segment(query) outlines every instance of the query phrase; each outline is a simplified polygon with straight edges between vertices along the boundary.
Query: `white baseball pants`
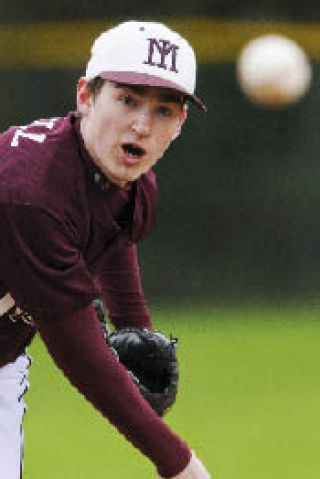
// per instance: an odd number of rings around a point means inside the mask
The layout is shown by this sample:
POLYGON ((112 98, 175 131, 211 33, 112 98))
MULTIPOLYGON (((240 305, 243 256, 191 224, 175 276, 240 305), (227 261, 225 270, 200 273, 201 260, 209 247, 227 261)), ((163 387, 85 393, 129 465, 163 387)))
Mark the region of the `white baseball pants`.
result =
POLYGON ((14 361, 0 368, 0 479, 21 479, 22 475, 23 457, 23 437, 22 422, 26 407, 24 401, 23 397, 28 387, 28 380, 27 382, 28 371, 31 361, 28 355, 23 354, 14 361))

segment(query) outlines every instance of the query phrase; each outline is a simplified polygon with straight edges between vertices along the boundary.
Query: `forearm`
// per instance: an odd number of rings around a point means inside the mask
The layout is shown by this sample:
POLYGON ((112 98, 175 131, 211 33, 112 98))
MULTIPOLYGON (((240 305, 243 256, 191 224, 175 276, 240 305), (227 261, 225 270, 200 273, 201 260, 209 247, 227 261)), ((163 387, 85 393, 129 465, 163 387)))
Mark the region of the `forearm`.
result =
POLYGON ((149 312, 146 303, 143 292, 137 256, 136 245, 132 243, 118 246, 111 252, 109 253, 101 271, 100 278, 101 287, 108 310, 108 314, 112 322, 116 329, 128 327, 145 327, 151 329, 152 326, 149 312))
POLYGON ((172 477, 184 469, 190 459, 190 452, 186 444, 182 442, 158 416, 142 397, 126 371, 111 352, 101 335, 99 324, 93 308, 91 307, 63 320, 43 320, 38 322, 39 332, 56 363, 76 388, 136 447, 149 458, 156 466, 160 475, 164 477, 172 477))

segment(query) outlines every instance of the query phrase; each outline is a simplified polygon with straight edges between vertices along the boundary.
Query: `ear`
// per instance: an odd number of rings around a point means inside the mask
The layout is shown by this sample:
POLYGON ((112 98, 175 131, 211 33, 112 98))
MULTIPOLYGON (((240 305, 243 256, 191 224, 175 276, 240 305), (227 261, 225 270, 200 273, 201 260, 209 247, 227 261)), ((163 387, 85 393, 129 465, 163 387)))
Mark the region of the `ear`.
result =
POLYGON ((172 141, 173 141, 180 136, 182 127, 186 120, 188 115, 188 106, 185 104, 183 107, 181 114, 179 123, 177 129, 173 135, 172 137, 172 141))
POLYGON ((92 102, 91 94, 88 89, 87 87, 88 81, 85 77, 81 77, 78 82, 77 89, 77 109, 82 116, 86 116, 88 113, 90 109, 92 102))

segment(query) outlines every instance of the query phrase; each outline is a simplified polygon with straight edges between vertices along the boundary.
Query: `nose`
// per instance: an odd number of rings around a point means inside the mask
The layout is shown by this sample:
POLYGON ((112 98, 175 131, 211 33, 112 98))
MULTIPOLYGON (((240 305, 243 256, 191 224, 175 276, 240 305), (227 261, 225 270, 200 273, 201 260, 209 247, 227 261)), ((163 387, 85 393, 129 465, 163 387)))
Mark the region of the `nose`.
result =
POLYGON ((147 136, 150 134, 151 130, 151 116, 150 112, 143 110, 144 111, 137 112, 132 122, 132 130, 139 136, 147 136))

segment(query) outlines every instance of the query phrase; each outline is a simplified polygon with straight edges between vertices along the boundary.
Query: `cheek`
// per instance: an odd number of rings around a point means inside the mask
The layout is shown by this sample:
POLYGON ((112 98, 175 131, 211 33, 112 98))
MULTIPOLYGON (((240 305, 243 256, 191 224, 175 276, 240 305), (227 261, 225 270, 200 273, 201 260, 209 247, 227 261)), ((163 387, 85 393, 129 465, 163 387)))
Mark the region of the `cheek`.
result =
POLYGON ((101 121, 99 121, 91 124, 91 135, 94 140, 97 149, 103 151, 107 148, 111 146, 111 141, 113 136, 112 129, 107 126, 111 123, 107 123, 106 125, 101 121))
POLYGON ((160 150, 164 152, 168 149, 172 142, 175 136, 176 130, 174 129, 170 129, 169 131, 167 130, 160 132, 157 143, 160 150))

